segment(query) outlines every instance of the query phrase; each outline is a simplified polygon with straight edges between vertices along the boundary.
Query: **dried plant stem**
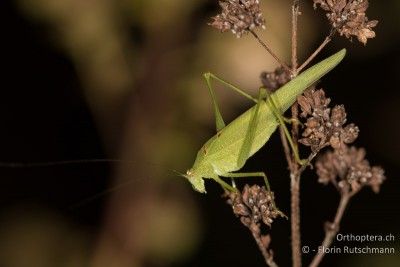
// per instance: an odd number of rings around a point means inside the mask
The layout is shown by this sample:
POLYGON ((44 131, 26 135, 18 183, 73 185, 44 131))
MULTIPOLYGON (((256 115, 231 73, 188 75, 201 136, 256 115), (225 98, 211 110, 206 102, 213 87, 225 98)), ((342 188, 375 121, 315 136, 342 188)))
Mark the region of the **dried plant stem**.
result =
MULTIPOLYGON (((301 173, 303 173, 299 171, 299 166, 296 162, 293 154, 292 160, 295 164, 292 165, 290 177, 291 179, 291 225, 292 247, 292 259, 294 267, 301 267, 302 263, 301 256, 301 245, 300 222, 300 183, 301 173)), ((297 143, 298 139, 298 124, 293 122, 292 133, 292 138, 295 145, 295 149, 298 149, 297 143)), ((296 102, 292 107, 292 118, 296 120, 298 117, 298 105, 296 102)))
POLYGON ((286 137, 282 127, 280 127, 280 135, 285 154, 289 167, 291 171, 291 222, 292 244, 292 250, 293 266, 301 266, 301 259, 300 248, 301 244, 300 231, 300 212, 299 206, 300 197, 299 199, 300 185, 300 173, 302 172, 297 171, 295 175, 294 171, 297 169, 297 163, 292 157, 286 137))
POLYGON ((291 172, 291 222, 292 244, 292 258, 294 267, 299 267, 302 265, 301 248, 301 243, 300 220, 300 181, 302 172, 303 172, 315 157, 319 151, 318 150, 309 155, 304 165, 299 168, 296 167, 296 172, 291 172))
MULTIPOLYGON (((350 193, 349 195, 349 190, 343 190, 341 196, 340 202, 333 222, 331 223, 327 223, 326 226, 325 232, 325 237, 321 245, 322 246, 326 248, 328 248, 331 244, 332 243, 335 236, 339 230, 341 219, 351 197, 350 193)), ((323 258, 325 254, 326 253, 317 253, 309 266, 312 267, 317 267, 323 258)))
POLYGON ((291 222, 292 244, 292 258, 294 267, 301 267, 301 252, 300 247, 301 247, 300 224, 300 185, 300 176, 298 171, 297 174, 293 173, 291 175, 291 222))
POLYGON ((297 70, 297 28, 298 24, 299 4, 299 0, 293 0, 292 9, 292 61, 292 74, 295 76, 297 76, 298 71, 297 70))
POLYGON ((308 65, 316 56, 331 40, 331 39, 336 32, 337 31, 333 28, 332 27, 330 34, 324 40, 320 45, 306 61, 297 69, 297 73, 298 73, 308 65))
POLYGON ((327 143, 322 146, 319 147, 309 155, 305 163, 300 167, 298 171, 299 175, 310 165, 312 161, 317 155, 320 151, 322 149, 330 145, 327 143))
POLYGON ((268 250, 262 241, 259 231, 253 229, 259 229, 259 226, 256 225, 256 223, 252 222, 252 224, 248 226, 249 230, 251 231, 252 235, 258 246, 264 258, 267 265, 271 267, 278 267, 278 266, 273 259, 273 255, 272 250, 268 250))
POLYGON ((290 73, 292 72, 290 68, 288 67, 286 63, 281 60, 268 46, 262 41, 254 31, 250 30, 249 30, 250 32, 264 48, 264 50, 265 48, 275 60, 277 60, 280 65, 285 68, 285 70, 289 72, 290 73))
MULTIPOLYGON (((301 172, 298 171, 298 166, 295 159, 293 154, 292 157, 292 165, 288 161, 291 172, 290 176, 291 180, 291 226, 292 248, 292 261, 294 267, 301 267, 301 247, 300 224, 300 178, 301 172)), ((292 58, 291 62, 292 64, 292 75, 293 77, 297 76, 298 71, 297 68, 297 34, 298 26, 299 4, 299 0, 293 0, 292 5, 292 58)), ((298 124, 294 122, 292 129, 292 138, 295 145, 295 149, 297 149, 298 131, 298 124)), ((292 106, 292 118, 297 120, 298 116, 298 107, 297 103, 292 106)))

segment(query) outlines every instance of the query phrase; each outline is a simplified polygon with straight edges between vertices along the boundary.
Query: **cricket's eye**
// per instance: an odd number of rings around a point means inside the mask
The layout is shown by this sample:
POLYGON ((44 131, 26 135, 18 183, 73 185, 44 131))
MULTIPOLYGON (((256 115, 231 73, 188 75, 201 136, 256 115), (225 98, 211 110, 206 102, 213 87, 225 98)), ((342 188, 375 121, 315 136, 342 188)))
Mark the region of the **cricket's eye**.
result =
POLYGON ((191 171, 189 170, 188 169, 186 173, 191 179, 193 176, 193 175, 191 171))

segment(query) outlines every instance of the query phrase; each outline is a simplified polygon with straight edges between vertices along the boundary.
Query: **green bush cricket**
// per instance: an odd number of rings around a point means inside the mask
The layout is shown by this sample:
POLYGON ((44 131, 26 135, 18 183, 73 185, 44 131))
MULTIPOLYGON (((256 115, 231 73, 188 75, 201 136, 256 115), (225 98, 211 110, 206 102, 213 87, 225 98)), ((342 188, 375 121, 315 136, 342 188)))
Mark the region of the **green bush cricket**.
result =
POLYGON ((304 90, 310 86, 335 67, 344 57, 346 53, 344 49, 311 67, 286 84, 270 95, 265 88, 260 88, 257 100, 237 87, 208 72, 204 74, 212 99, 215 112, 217 134, 210 138, 197 153, 197 157, 193 166, 184 176, 192 185, 195 190, 201 193, 206 193, 204 179, 212 179, 218 183, 225 189, 232 192, 237 192, 236 188, 223 181, 220 177, 238 178, 241 177, 263 177, 268 190, 270 191, 268 180, 264 172, 248 172, 244 173, 234 172, 241 169, 247 160, 251 156, 264 146, 276 129, 278 125, 282 125, 286 135, 299 163, 303 163, 299 158, 284 122, 282 115, 287 109, 291 107, 296 100, 298 95, 302 94, 304 90), (211 77, 223 83, 229 87, 255 102, 255 105, 246 111, 226 126, 221 116, 213 90, 210 83, 211 77), (262 99, 265 95, 266 99, 262 99))

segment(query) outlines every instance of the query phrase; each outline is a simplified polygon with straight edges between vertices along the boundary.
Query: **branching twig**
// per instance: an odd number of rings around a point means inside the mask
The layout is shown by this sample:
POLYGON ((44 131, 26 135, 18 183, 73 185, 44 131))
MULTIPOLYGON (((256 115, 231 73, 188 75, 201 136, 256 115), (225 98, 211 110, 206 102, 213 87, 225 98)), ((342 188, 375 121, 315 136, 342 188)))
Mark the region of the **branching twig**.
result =
POLYGON ((308 65, 322 49, 330 42, 332 37, 333 37, 336 32, 336 29, 334 28, 332 28, 330 34, 324 40, 320 45, 306 61, 297 69, 297 73, 298 73, 308 65))
POLYGON ((257 223, 252 222, 252 224, 248 226, 249 230, 251 231, 252 235, 258 246, 262 254, 267 265, 271 267, 279 267, 273 259, 273 254, 272 250, 268 250, 263 241, 259 232, 259 231, 252 230, 255 229, 260 228, 255 224, 257 223))
POLYGON ((248 31, 252 34, 257 40, 268 52, 281 66, 285 68, 285 70, 289 72, 290 73, 292 73, 292 71, 285 62, 284 62, 268 47, 258 36, 253 30, 248 31))
MULTIPOLYGON (((351 197, 349 193, 349 189, 342 191, 340 202, 333 222, 331 223, 327 222, 325 226, 325 237, 321 245, 322 247, 327 248, 331 245, 335 236, 339 230, 341 220, 343 216, 343 214, 351 197)), ((317 267, 323 258, 325 254, 325 253, 321 252, 323 253, 317 253, 309 266, 312 267, 317 267)))

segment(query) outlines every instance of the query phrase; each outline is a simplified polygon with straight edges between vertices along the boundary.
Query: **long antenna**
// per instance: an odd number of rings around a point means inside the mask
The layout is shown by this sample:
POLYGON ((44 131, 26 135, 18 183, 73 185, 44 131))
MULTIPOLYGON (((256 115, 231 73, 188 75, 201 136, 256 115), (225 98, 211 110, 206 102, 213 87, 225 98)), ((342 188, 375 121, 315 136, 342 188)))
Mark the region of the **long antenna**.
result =
POLYGON ((97 163, 137 163, 137 162, 129 160, 109 159, 83 159, 79 160, 65 160, 50 162, 29 163, 17 162, 0 162, 0 167, 5 168, 26 168, 45 167, 53 166, 68 165, 78 164, 97 163))

